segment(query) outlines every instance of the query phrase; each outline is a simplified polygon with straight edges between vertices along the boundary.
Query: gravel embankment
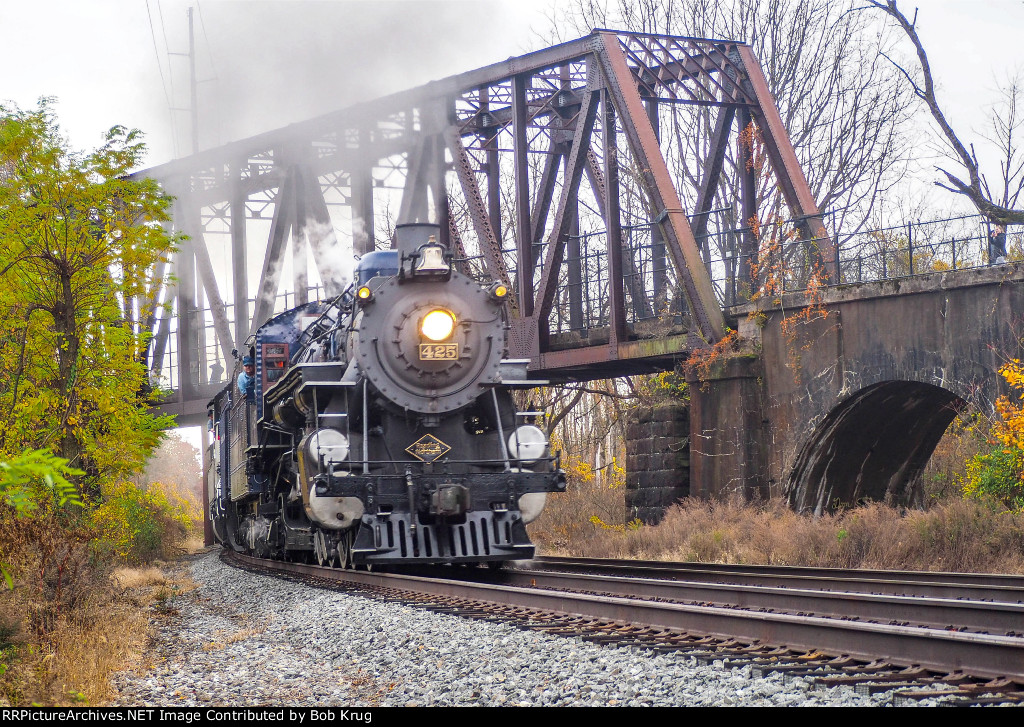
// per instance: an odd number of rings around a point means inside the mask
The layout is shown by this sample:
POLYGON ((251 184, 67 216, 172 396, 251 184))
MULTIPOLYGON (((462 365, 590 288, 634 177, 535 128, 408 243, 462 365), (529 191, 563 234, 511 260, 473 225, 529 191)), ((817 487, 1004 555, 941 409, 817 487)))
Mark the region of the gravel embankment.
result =
POLYGON ((579 640, 520 630, 509 625, 480 622, 331 591, 324 591, 230 569, 213 553, 205 553, 189 566, 199 589, 175 597, 169 605, 178 613, 157 617, 158 634, 146 673, 122 673, 115 677, 116 706, 242 706, 265 705, 326 706, 533 705, 556 706, 754 706, 813 705, 869 706, 887 703, 889 695, 859 696, 851 688, 817 689, 808 681, 775 675, 751 679, 749 670, 697 664, 694 659, 679 655, 649 655, 634 649, 602 647, 579 640))

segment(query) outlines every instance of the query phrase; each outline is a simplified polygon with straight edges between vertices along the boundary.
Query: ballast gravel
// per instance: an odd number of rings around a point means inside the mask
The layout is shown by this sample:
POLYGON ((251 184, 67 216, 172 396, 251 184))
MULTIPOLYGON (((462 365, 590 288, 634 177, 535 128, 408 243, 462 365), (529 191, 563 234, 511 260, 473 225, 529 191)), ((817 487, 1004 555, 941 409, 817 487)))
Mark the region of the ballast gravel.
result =
POLYGON ((775 674, 754 678, 749 667, 729 668, 718 662, 703 664, 685 654, 653 655, 636 649, 602 646, 570 638, 517 629, 512 625, 471 620, 351 594, 318 589, 230 568, 220 561, 217 552, 207 552, 190 564, 190 575, 200 588, 173 597, 155 618, 158 633, 146 668, 138 672, 124 672, 114 676, 115 706, 710 706, 870 706, 890 703, 891 693, 863 697, 850 688, 816 688, 812 681, 775 674))

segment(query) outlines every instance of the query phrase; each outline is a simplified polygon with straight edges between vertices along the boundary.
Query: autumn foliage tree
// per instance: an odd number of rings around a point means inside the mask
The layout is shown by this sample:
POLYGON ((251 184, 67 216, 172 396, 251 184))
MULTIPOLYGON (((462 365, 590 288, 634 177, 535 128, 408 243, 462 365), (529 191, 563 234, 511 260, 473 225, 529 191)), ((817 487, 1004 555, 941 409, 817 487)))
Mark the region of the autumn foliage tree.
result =
POLYGON ((1011 394, 998 398, 996 406, 998 417, 989 431, 990 449, 975 456, 967 464, 967 474, 964 487, 965 496, 993 497, 1011 510, 1024 511, 1024 366, 1018 358, 1001 366, 1000 373, 1011 388, 1011 394))
POLYGON ((127 173, 140 163, 144 149, 139 132, 116 126, 107 133, 100 149, 83 154, 73 152, 62 137, 48 101, 29 111, 0 104, 0 454, 17 454, 26 449, 51 450, 88 475, 87 482, 94 492, 102 480, 125 477, 140 469, 170 420, 150 415, 151 393, 143 353, 147 335, 143 321, 154 305, 161 281, 154 279, 157 263, 167 258, 175 243, 161 225, 168 217, 169 199, 152 180, 126 178, 127 173))

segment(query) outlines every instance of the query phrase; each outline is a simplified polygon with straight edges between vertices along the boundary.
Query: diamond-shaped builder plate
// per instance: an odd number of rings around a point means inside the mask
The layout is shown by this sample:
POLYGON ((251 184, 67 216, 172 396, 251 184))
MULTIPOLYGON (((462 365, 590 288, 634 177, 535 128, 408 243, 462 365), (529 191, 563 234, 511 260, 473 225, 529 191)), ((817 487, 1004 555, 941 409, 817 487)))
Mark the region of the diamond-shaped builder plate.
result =
POLYGON ((451 447, 433 435, 427 433, 404 450, 410 454, 424 462, 432 462, 451 451, 451 447))

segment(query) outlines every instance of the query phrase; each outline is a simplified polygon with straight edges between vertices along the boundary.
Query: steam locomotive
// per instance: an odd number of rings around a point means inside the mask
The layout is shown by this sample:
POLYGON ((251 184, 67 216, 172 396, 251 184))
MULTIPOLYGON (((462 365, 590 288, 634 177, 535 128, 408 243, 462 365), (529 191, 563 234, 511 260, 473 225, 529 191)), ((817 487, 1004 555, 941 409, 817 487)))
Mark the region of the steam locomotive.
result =
POLYGON ((254 369, 248 389, 245 376, 221 390, 208 405, 214 444, 209 448, 207 498, 215 538, 225 546, 261 557, 306 560, 346 567, 409 563, 492 563, 534 556, 525 525, 540 514, 549 492, 565 491, 565 478, 544 431, 534 423, 539 412, 517 411, 511 389, 537 386, 526 377, 526 361, 504 359, 508 288, 500 283, 480 282, 454 269, 452 254, 438 240, 438 226, 413 224, 398 226, 395 250, 370 252, 357 263, 353 285, 335 300, 305 304, 270 318, 247 342, 254 369))

